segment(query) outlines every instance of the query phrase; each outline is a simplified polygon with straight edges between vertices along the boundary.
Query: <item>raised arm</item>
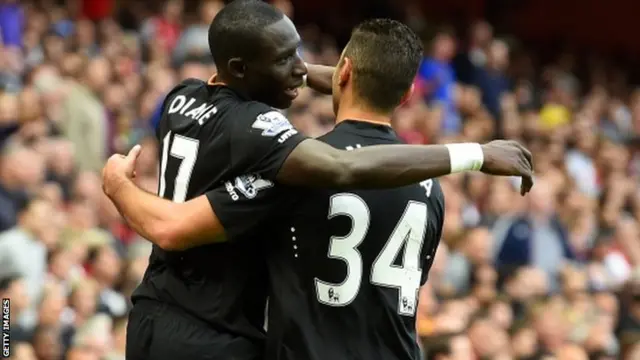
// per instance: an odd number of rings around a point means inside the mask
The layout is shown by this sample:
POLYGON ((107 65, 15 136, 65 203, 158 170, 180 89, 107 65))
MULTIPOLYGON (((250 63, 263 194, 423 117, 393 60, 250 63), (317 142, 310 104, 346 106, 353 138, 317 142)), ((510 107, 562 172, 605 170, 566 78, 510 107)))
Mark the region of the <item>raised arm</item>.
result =
MULTIPOLYGON (((452 173, 450 152, 446 145, 414 146, 399 145, 379 147, 369 147, 347 152, 338 150, 319 141, 307 140, 296 147, 286 160, 277 177, 278 181, 286 184, 304 186, 331 187, 344 189, 353 188, 381 188, 401 186, 452 173)), ((509 175, 524 176, 522 194, 526 193, 532 185, 532 173, 531 154, 516 142, 503 142, 488 143, 482 147, 482 153, 473 153, 473 146, 458 147, 454 160, 459 166, 452 171, 478 170, 495 175, 509 175), (474 161, 479 167, 473 168, 474 161)), ((312 64, 307 64, 307 85, 316 91, 331 95, 334 67, 312 64)))
POLYGON ((307 86, 323 94, 330 95, 332 94, 332 79, 335 67, 321 65, 311 64, 307 64, 307 86))
MULTIPOLYGON (((406 185, 460 171, 479 170, 489 174, 523 176, 522 194, 526 193, 532 185, 532 155, 515 141, 495 141, 484 145, 474 144, 431 145, 427 146, 403 145, 371 146, 351 151, 339 150, 314 139, 305 139, 291 126, 283 115, 270 109, 264 109, 265 113, 245 119, 241 117, 227 130, 232 154, 231 165, 235 174, 256 174, 263 176, 265 181, 276 181, 291 185, 342 189, 365 188, 388 188, 406 185)), ((205 195, 183 203, 174 203, 141 190, 132 182, 133 168, 140 148, 135 148, 128 156, 115 155, 110 158, 103 173, 104 189, 130 225, 145 238, 167 250, 180 250, 207 243, 222 241, 239 237, 240 231, 248 231, 248 224, 237 220, 247 218, 235 216, 235 201, 220 203, 205 195)), ((260 210, 268 214, 271 210, 266 206, 260 210)))
POLYGON ((349 151, 339 150, 319 141, 308 139, 299 144, 286 159, 277 177, 278 181, 290 185, 337 188, 342 189, 389 188, 408 185, 430 178, 435 178, 455 172, 479 170, 487 174, 523 177, 522 194, 528 192, 532 185, 532 158, 529 151, 515 141, 496 141, 483 145, 473 144, 425 145, 393 145, 371 146, 349 151))
POLYGON ((218 217, 212 208, 206 196, 201 196, 184 203, 176 203, 149 193, 141 189, 133 182, 135 162, 140 152, 140 146, 135 146, 126 157, 121 155, 113 155, 107 162, 103 171, 103 189, 105 193, 112 201, 130 226, 139 234, 156 245, 166 250, 184 250, 188 248, 210 243, 225 241, 225 231, 218 217))
MULTIPOLYGON (((452 167, 454 171, 473 170, 473 163, 456 151, 471 147, 465 144, 457 144, 453 146, 412 146, 396 145, 373 146, 351 151, 342 151, 315 140, 304 140, 286 159, 276 178, 283 183, 310 187, 357 188, 378 188, 402 186, 451 173, 452 167)), ((115 155, 110 158, 103 173, 104 190, 133 229, 145 238, 166 250, 181 250, 205 244, 226 241, 226 235, 224 223, 229 227, 228 231, 232 231, 242 225, 233 222, 233 210, 227 212, 227 220, 223 222, 216 213, 218 204, 227 209, 233 208, 235 202, 215 203, 214 198, 203 195, 183 203, 175 203, 148 193, 137 187, 132 180, 135 159, 139 153, 139 148, 134 148, 128 156, 115 155)), ((532 184, 530 154, 515 142, 498 141, 483 146, 485 157, 483 171, 497 175, 524 175, 522 194, 528 192, 532 184)), ((258 200, 264 205, 272 200, 267 198, 258 200)))

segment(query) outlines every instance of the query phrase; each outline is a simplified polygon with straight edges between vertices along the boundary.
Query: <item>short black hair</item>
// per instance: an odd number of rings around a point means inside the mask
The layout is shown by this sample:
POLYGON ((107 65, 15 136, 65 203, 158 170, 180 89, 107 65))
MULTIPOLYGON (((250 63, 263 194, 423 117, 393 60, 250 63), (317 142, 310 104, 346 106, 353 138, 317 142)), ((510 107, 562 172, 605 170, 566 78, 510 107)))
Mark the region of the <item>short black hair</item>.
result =
POLYGON ((225 67, 228 60, 234 57, 250 58, 256 55, 264 28, 281 20, 285 15, 276 8, 269 4, 258 0, 235 0, 223 8, 214 18, 209 28, 208 38, 211 55, 219 70, 225 67))
POLYGON ((392 111, 398 105, 412 84, 421 61, 423 54, 423 46, 416 34, 407 26, 400 22, 389 19, 371 19, 360 24, 353 30, 350 40, 345 49, 344 56, 350 58, 353 64, 353 79, 354 89, 362 101, 374 109, 386 112, 392 111))

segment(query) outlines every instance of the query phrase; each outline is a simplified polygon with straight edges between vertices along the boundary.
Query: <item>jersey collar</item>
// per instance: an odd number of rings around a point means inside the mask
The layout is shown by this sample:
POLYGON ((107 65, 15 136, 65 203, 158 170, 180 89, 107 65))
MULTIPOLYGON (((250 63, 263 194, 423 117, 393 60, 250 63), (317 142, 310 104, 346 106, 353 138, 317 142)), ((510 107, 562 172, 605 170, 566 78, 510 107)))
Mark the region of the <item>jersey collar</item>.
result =
POLYGON ((335 128, 344 131, 354 131, 357 133, 372 137, 386 139, 397 139, 397 135, 390 124, 378 122, 359 120, 361 119, 345 119, 338 123, 335 128))
POLYGON ((207 85, 212 86, 227 86, 227 84, 226 83, 217 81, 217 73, 211 76, 207 82, 207 85))
POLYGON ((237 97, 244 100, 250 100, 249 98, 230 87, 224 82, 220 81, 217 80, 217 74, 213 74, 208 80, 207 82, 207 86, 214 87, 219 87, 223 89, 225 89, 237 97))

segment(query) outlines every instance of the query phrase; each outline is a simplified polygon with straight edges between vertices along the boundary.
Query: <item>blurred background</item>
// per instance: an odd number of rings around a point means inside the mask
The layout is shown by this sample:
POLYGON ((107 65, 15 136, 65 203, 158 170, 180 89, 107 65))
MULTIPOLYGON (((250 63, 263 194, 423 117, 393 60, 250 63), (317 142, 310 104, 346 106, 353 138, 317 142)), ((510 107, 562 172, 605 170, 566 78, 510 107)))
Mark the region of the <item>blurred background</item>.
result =
MULTIPOLYGON (((483 142, 497 137, 521 140, 534 151, 537 182, 531 194, 523 199, 517 192, 518 180, 473 174, 449 176, 441 180, 446 196, 446 218, 443 238, 427 284, 421 289, 416 328, 430 359, 487 360, 530 359, 640 359, 640 138, 640 88, 635 87, 640 49, 634 26, 640 3, 632 1, 522 0, 382 0, 338 1, 277 0, 273 2, 295 21, 304 41, 302 53, 307 62, 334 65, 354 25, 368 17, 394 17, 410 25, 425 40, 425 57, 415 81, 419 92, 393 116, 393 127, 408 143, 423 144, 459 141, 483 142)), ((109 154, 126 151, 137 142, 144 147, 137 170, 139 185, 154 193, 157 185, 157 145, 153 134, 164 95, 179 81, 188 77, 207 79, 216 69, 208 53, 207 26, 225 3, 214 0, 0 0, 0 296, 12 299, 12 358, 25 360, 90 359, 123 359, 128 298, 145 271, 150 245, 129 229, 101 190, 99 172, 109 154)), ((319 136, 333 128, 331 100, 305 88, 287 115, 307 135, 319 136)))

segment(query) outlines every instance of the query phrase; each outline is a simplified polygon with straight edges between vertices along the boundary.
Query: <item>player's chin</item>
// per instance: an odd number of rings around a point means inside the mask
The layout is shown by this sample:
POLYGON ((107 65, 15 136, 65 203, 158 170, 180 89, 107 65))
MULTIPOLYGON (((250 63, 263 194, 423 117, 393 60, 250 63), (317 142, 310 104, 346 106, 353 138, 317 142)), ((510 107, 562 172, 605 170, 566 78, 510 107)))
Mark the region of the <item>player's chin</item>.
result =
POLYGON ((297 96, 298 95, 297 90, 296 88, 295 91, 287 90, 286 90, 280 94, 274 102, 278 105, 275 106, 280 109, 285 109, 290 107, 297 96))

